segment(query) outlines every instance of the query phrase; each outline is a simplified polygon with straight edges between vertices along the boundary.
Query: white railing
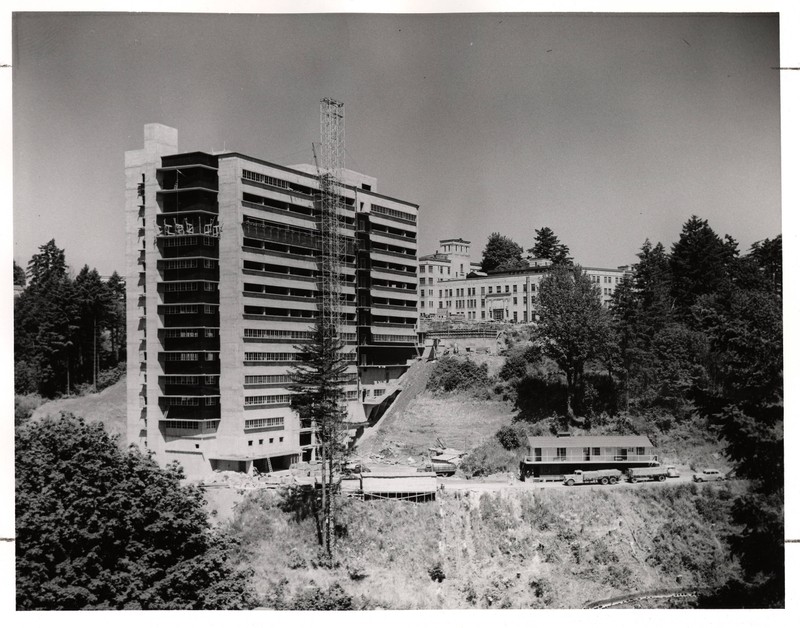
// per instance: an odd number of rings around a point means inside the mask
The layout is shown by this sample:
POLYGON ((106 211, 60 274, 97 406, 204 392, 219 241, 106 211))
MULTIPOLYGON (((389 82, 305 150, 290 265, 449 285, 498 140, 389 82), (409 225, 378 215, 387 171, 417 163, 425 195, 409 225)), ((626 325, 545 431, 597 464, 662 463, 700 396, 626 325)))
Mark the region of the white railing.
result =
POLYGON ((525 463, 560 463, 564 462, 568 463, 577 462, 600 463, 627 462, 658 462, 658 456, 654 454, 638 455, 628 454, 627 456, 617 455, 586 456, 581 454, 576 455, 557 456, 525 456, 525 463))

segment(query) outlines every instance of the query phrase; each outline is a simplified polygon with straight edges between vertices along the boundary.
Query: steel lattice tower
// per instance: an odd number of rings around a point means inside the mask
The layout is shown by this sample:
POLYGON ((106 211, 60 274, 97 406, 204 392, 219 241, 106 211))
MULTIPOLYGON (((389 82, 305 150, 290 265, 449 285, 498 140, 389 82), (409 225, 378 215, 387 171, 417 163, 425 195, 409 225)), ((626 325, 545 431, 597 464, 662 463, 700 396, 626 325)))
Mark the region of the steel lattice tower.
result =
POLYGON ((341 234, 339 219, 343 193, 342 177, 345 160, 345 127, 344 104, 330 98, 324 98, 320 102, 321 158, 319 165, 320 189, 321 277, 320 294, 322 323, 326 333, 333 337, 338 336, 341 332, 343 317, 341 302, 342 297, 341 266, 345 251, 345 242, 341 234))

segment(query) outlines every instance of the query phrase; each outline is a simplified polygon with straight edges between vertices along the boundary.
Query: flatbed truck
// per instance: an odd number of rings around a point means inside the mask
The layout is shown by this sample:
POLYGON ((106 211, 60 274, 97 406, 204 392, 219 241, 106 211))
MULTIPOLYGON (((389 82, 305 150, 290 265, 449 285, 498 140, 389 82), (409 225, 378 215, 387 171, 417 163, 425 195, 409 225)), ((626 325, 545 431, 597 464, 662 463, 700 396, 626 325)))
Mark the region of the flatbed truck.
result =
POLYGON ((622 475, 621 471, 617 469, 603 469, 601 470, 587 471, 577 470, 569 474, 565 474, 563 483, 568 486, 583 484, 593 484, 597 483, 605 485, 610 484, 616 484, 620 479, 622 475))
POLYGON ((626 474, 629 481, 633 483, 644 481, 655 480, 662 482, 666 480, 669 475, 668 469, 666 467, 659 466, 655 467, 649 467, 631 468, 627 469, 626 474))

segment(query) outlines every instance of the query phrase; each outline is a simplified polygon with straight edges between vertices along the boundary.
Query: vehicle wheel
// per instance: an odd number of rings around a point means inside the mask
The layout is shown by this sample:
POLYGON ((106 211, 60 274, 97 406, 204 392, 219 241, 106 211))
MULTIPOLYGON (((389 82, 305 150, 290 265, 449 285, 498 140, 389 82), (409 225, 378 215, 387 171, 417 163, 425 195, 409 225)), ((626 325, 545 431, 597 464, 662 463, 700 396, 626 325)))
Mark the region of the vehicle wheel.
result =
POLYGON ((696 477, 695 482, 700 483, 702 483, 704 480, 701 478, 697 478, 696 477))
POLYGON ((570 479, 566 482, 567 487, 568 486, 573 486, 574 484, 574 480, 570 479))
POLYGON ((658 477, 658 481, 662 482, 666 480, 666 476, 664 475, 659 475, 658 477))
POLYGON ((609 478, 610 485, 611 484, 616 484, 618 480, 618 478, 614 477, 609 478))
POLYGON ((605 477, 604 477, 600 479, 601 484, 606 485, 609 483, 609 478, 605 477))
POLYGON ((717 481, 724 481, 724 478, 723 477, 719 477, 718 476, 717 481))
POLYGON ((631 477, 630 480, 631 483, 637 483, 638 481, 639 480, 635 477, 631 477))

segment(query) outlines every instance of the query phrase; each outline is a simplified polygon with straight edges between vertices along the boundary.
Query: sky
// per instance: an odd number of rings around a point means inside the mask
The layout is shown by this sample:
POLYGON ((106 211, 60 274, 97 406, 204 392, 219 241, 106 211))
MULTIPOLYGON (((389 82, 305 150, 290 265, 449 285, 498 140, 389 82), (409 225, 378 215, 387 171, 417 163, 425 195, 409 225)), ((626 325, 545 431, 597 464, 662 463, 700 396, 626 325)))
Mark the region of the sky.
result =
POLYGON ((13 15, 13 176, 14 259, 24 267, 40 246, 54 237, 76 273, 84 263, 104 274, 124 270, 124 151, 142 147, 144 123, 159 122, 178 129, 179 151, 233 150, 284 165, 312 161, 311 143, 319 140, 319 99, 330 96, 346 103, 346 167, 377 177, 380 193, 419 204, 419 254, 433 253, 440 238, 460 237, 473 241, 473 258, 477 260, 491 232, 499 232, 530 248, 537 229, 549 225, 583 265, 612 267, 632 263, 645 238, 668 245, 677 240, 683 223, 693 214, 706 218, 718 234, 731 234, 745 253, 753 242, 781 233, 779 41, 777 14, 575 15, 544 14, 398 15, 237 15, 57 13, 20 13, 13 15))

